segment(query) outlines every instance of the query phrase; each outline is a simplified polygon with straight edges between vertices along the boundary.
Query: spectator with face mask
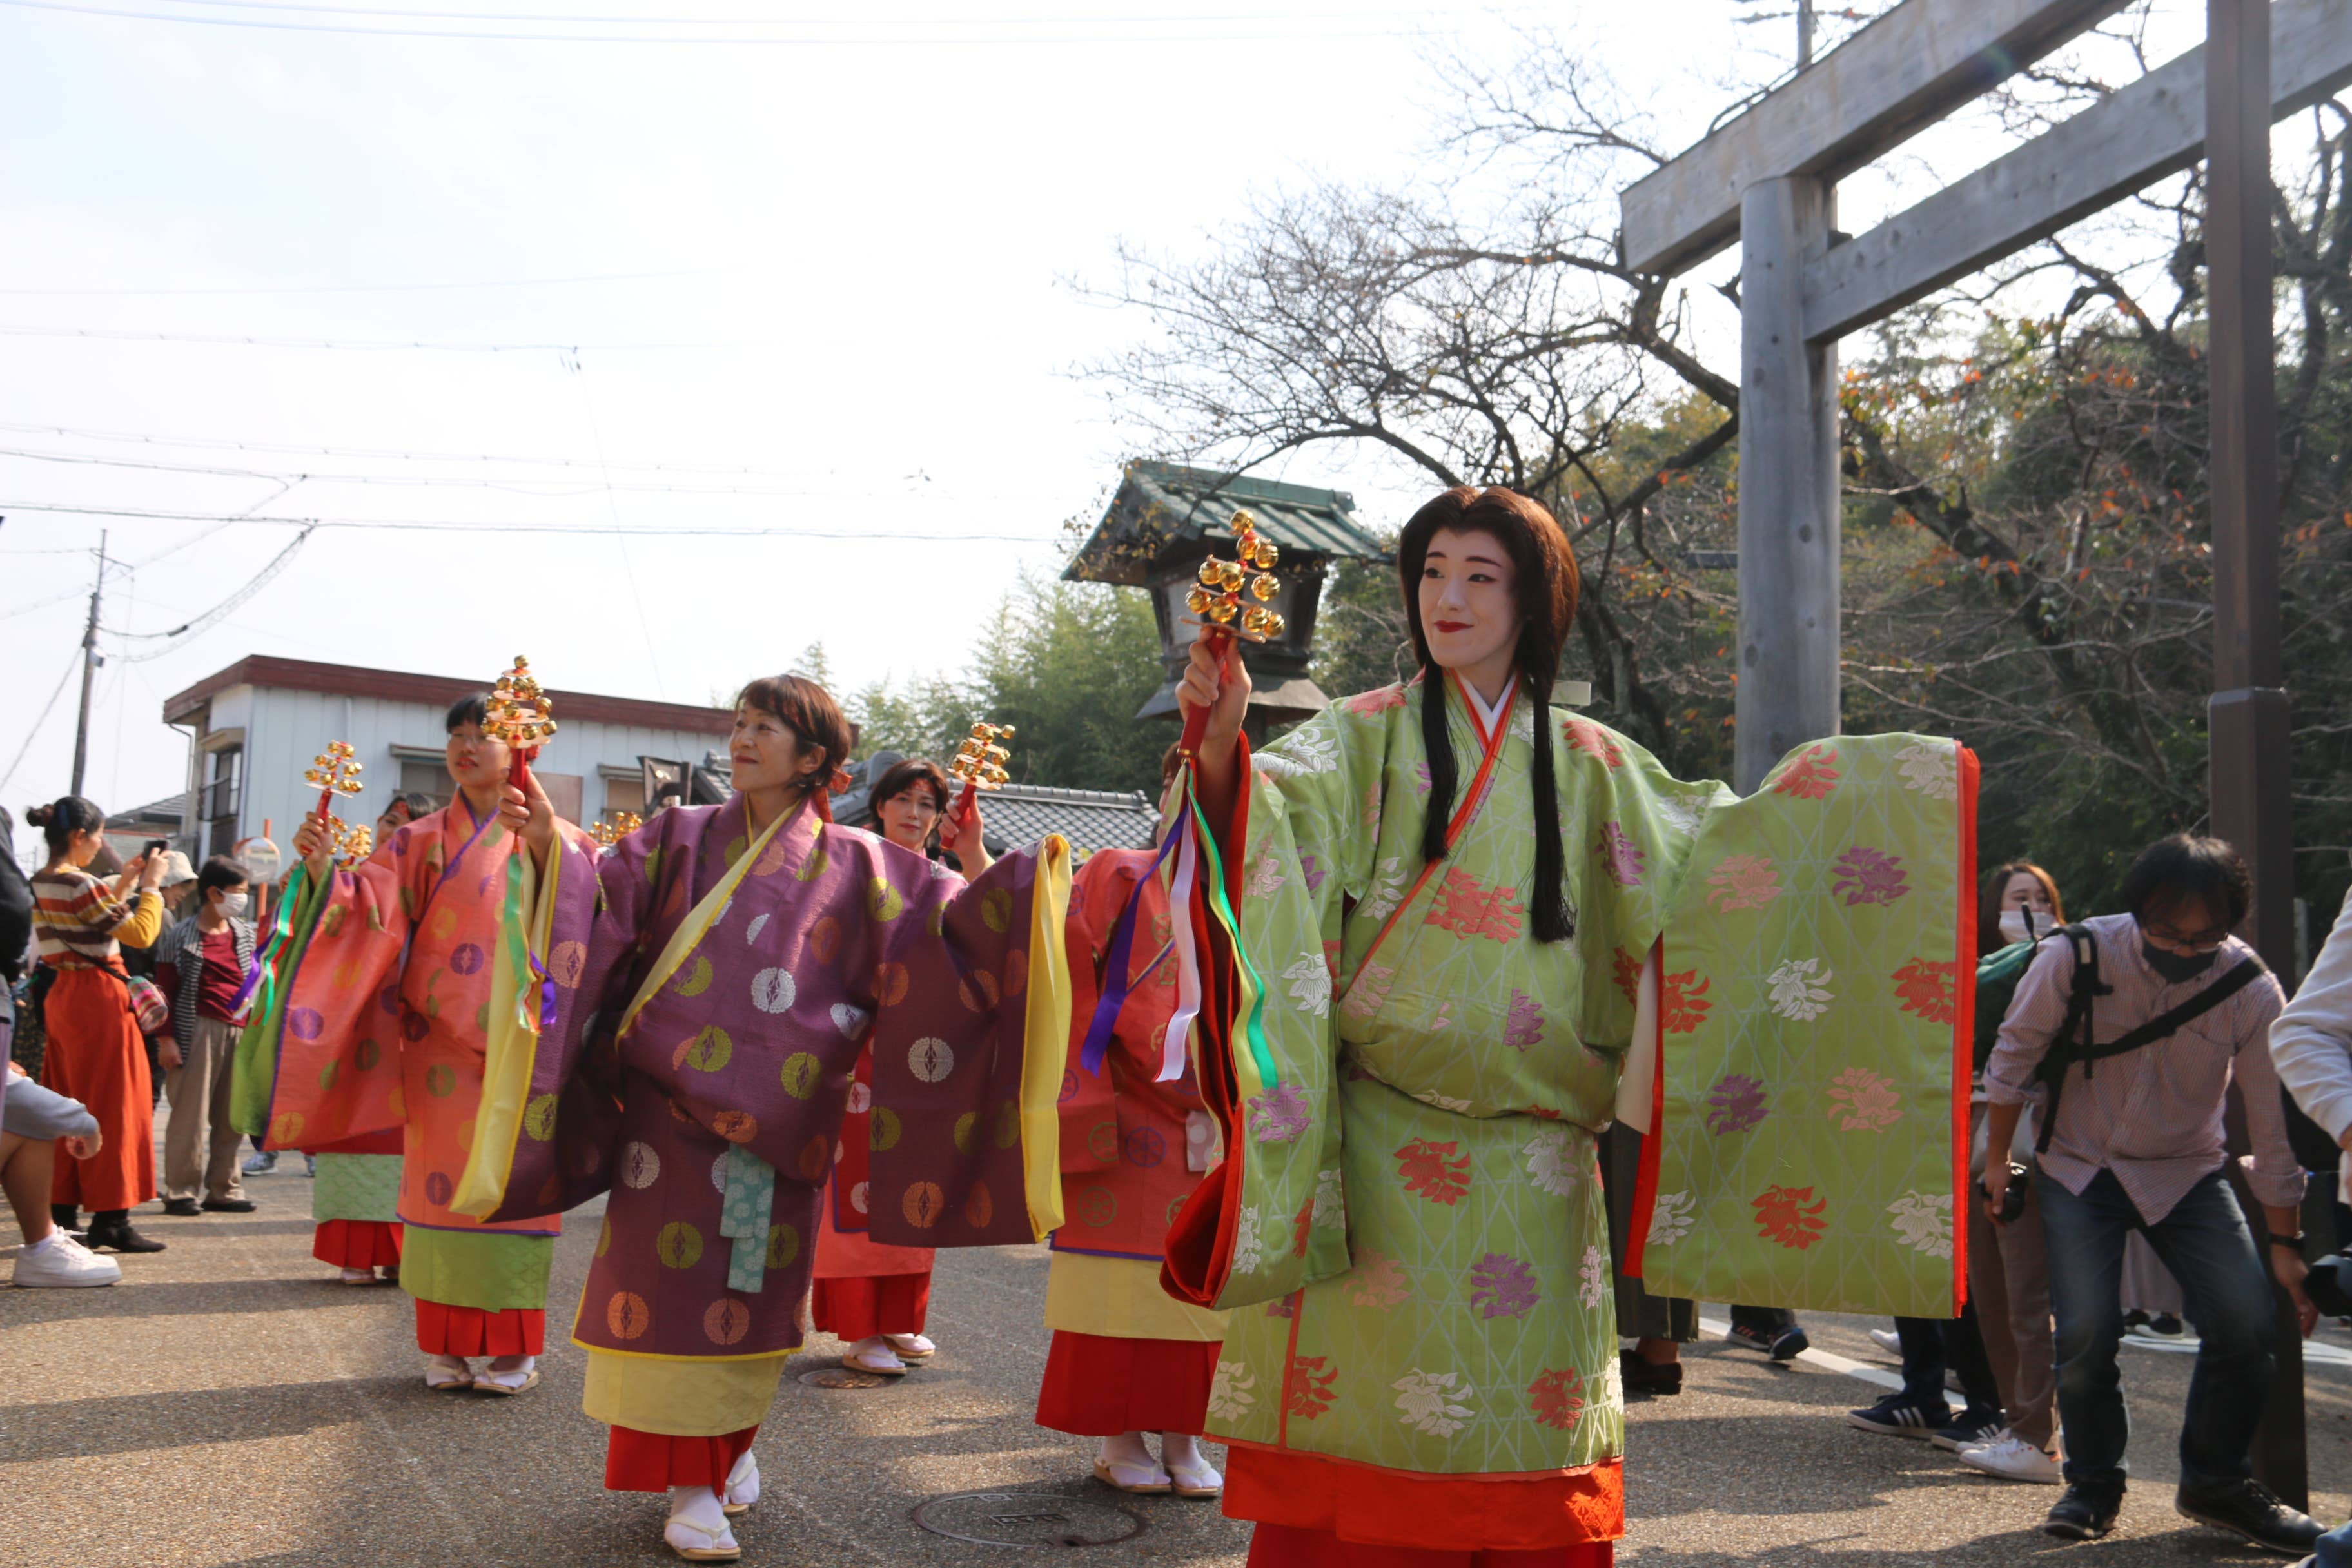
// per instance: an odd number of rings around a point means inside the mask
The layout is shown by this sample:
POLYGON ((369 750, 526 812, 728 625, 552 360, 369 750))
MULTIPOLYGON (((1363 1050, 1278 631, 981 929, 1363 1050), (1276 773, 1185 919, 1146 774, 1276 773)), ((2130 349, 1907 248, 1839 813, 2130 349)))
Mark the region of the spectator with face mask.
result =
POLYGON ((238 1003, 255 962, 256 927, 247 917, 249 903, 246 870, 234 860, 217 856, 206 861, 196 878, 198 903, 194 912, 168 929, 156 947, 158 977, 170 1001, 173 1036, 162 1054, 171 1109, 165 1137, 165 1214, 186 1218, 204 1213, 248 1213, 257 1205, 243 1194, 237 1155, 240 1135, 230 1121, 231 1068, 241 1031, 238 1003))
MULTIPOLYGON (((2177 835, 2147 847, 2126 872, 2119 892, 2130 914, 2096 917, 2042 942, 2018 987, 1987 1068, 1989 1147, 2007 1149, 2024 1105, 2045 1095, 2033 1187, 2045 1231, 2056 1344, 2057 1402, 2066 1435, 2065 1490, 2043 1527, 2061 1540, 2095 1539, 2113 1530, 2124 1493, 2127 1417, 2116 1356, 2123 1330, 2119 1294, 2126 1237, 2141 1230, 2180 1283, 2203 1339, 2182 1415, 2177 1510, 2268 1550, 2299 1554, 2311 1549, 2322 1528, 2252 1479, 2249 1450, 2273 1375, 2273 1281, 2294 1298, 2308 1334, 2317 1315, 2300 1289, 2305 1268, 2297 1214, 2305 1179, 2290 1143, 2268 1040, 2284 1001, 2279 985, 2232 931, 2252 904, 2251 877, 2240 855, 2220 839, 2177 835), (2271 1232, 2265 1260, 2225 1173, 2224 1102, 2235 1079, 2254 1154, 2248 1178, 2271 1232)), ((1990 1215, 2000 1216, 2011 1174, 2005 1161, 1987 1160, 1983 1187, 1990 1215)))

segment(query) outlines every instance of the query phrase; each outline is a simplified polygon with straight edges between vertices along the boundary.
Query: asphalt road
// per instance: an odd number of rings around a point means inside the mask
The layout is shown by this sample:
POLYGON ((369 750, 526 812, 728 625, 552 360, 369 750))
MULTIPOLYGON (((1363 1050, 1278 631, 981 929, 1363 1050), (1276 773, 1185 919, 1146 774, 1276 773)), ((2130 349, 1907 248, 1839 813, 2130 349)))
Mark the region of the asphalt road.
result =
MULTIPOLYGON (((659 1544, 660 1499, 602 1490, 604 1430, 578 1409, 584 1356, 562 1340, 597 1226, 593 1208, 574 1216, 558 1252, 544 1384, 521 1399, 426 1394, 418 1379, 408 1299, 396 1289, 345 1288, 310 1257, 309 1187, 297 1166, 252 1182, 257 1215, 169 1221, 151 1208, 136 1219, 171 1250, 125 1260, 122 1285, 88 1291, 0 1291, 0 1560, 30 1567, 100 1563, 217 1568, 675 1563, 659 1544)), ((737 1530, 748 1563, 779 1564, 1036 1562, 1036 1551, 975 1544, 954 1535, 1125 1540, 1052 1552, 1059 1561, 1240 1567, 1249 1530, 1207 1503, 1129 1499, 1124 1516, 1087 1477, 1092 1444, 1037 1428, 1031 1418, 1048 1337, 1040 1321, 1046 1258, 1026 1247, 941 1254, 930 1330, 943 1349, 933 1365, 876 1390, 828 1390, 800 1381, 834 1365, 838 1347, 821 1338, 793 1362, 757 1445, 766 1491, 737 1530), (1012 1496, 924 1510, 954 1536, 926 1531, 914 1514, 929 1499, 979 1489, 1012 1496)), ((2138 1348, 2125 1352, 2137 1482, 2115 1539, 2069 1549, 2034 1531, 2056 1490, 1983 1479, 1925 1446, 1853 1430, 1839 1416, 1878 1392, 1861 1377, 1816 1362, 1782 1369, 1718 1342, 1692 1348, 1685 1394, 1633 1405, 1627 1476, 1633 1525, 1620 1561, 1668 1565, 1833 1561, 1843 1568, 2042 1562, 2081 1553, 2103 1567, 2271 1561, 2189 1526, 2171 1511, 2172 1452, 2190 1357, 2138 1348)), ((2340 1521, 2352 1499, 2352 1353, 2308 1373, 2315 1512, 2340 1521)), ((1821 1318, 1808 1322, 1817 1347, 1869 1369, 1888 1366, 1860 1320, 1821 1318)), ((2352 1352, 2352 1337, 2330 1329, 2320 1342, 2352 1352)), ((0 1248, 17 1238, 0 1217, 0 1248)))

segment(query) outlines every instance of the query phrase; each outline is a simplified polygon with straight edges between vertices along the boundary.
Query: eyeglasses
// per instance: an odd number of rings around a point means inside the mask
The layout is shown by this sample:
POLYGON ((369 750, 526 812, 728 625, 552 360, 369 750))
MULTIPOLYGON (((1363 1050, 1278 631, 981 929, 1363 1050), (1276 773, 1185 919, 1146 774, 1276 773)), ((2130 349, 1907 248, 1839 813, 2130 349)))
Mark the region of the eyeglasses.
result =
POLYGON ((2145 934, 2163 945, 2186 949, 2194 953, 2208 953, 2217 951, 2228 939, 2230 932, 2227 927, 2208 927, 2193 932, 2184 931, 2164 921, 2142 920, 2139 923, 2145 934))

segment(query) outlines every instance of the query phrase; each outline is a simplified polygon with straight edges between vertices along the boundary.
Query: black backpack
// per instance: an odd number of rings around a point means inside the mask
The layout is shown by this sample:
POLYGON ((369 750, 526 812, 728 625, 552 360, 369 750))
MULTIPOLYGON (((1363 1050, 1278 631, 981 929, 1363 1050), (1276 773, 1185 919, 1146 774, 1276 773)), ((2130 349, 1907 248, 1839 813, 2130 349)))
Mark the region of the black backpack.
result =
POLYGON ((2268 971, 2258 956, 2251 953, 2210 985, 2180 1004, 2104 1046, 2095 1041, 2093 1031, 2094 998, 2113 993, 2099 978, 2096 940, 2086 925, 2070 922, 2054 933, 2071 944, 2075 963, 2067 1011, 2034 1075, 2049 1089, 2035 1148, 2038 1154, 2048 1151, 2068 1068, 2080 1062, 2087 1080, 2094 1074, 2095 1061, 2122 1055, 2168 1037, 2185 1025, 2214 1008, 2268 971))

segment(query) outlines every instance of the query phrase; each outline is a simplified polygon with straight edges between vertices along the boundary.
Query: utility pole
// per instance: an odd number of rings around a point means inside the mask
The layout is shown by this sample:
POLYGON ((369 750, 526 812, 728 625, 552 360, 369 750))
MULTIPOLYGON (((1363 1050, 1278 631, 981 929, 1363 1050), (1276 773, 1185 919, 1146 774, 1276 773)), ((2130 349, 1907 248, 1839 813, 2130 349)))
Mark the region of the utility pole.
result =
POLYGON ((107 558, 108 531, 102 530, 96 578, 90 598, 89 616, 83 642, 84 664, 81 680, 79 718, 69 792, 79 796, 82 792, 87 763, 94 671, 101 658, 97 651, 97 637, 107 558))
MULTIPOLYGON (((2280 627, 2270 128, 2272 117, 2271 5, 2264 0, 2208 0, 2206 72, 2210 536, 2214 578, 2214 691, 2209 704, 2209 784, 2211 832, 2237 847, 2252 871, 2254 902, 2242 932, 2275 974, 2294 975, 2291 711, 2284 685, 2280 627)), ((2251 1456, 2257 1476, 2294 1507, 2305 1506, 2307 1474, 2301 1339, 2285 1292, 2276 1291, 2274 1373, 2251 1456)), ((2252 1211, 2258 1237, 2265 1232, 2258 1205, 2252 1211)))
POLYGON ((1814 0, 1797 0, 1796 12, 1798 26, 1798 47, 1797 67, 1801 72, 1812 63, 1814 49, 1814 34, 1815 28, 1814 0))

